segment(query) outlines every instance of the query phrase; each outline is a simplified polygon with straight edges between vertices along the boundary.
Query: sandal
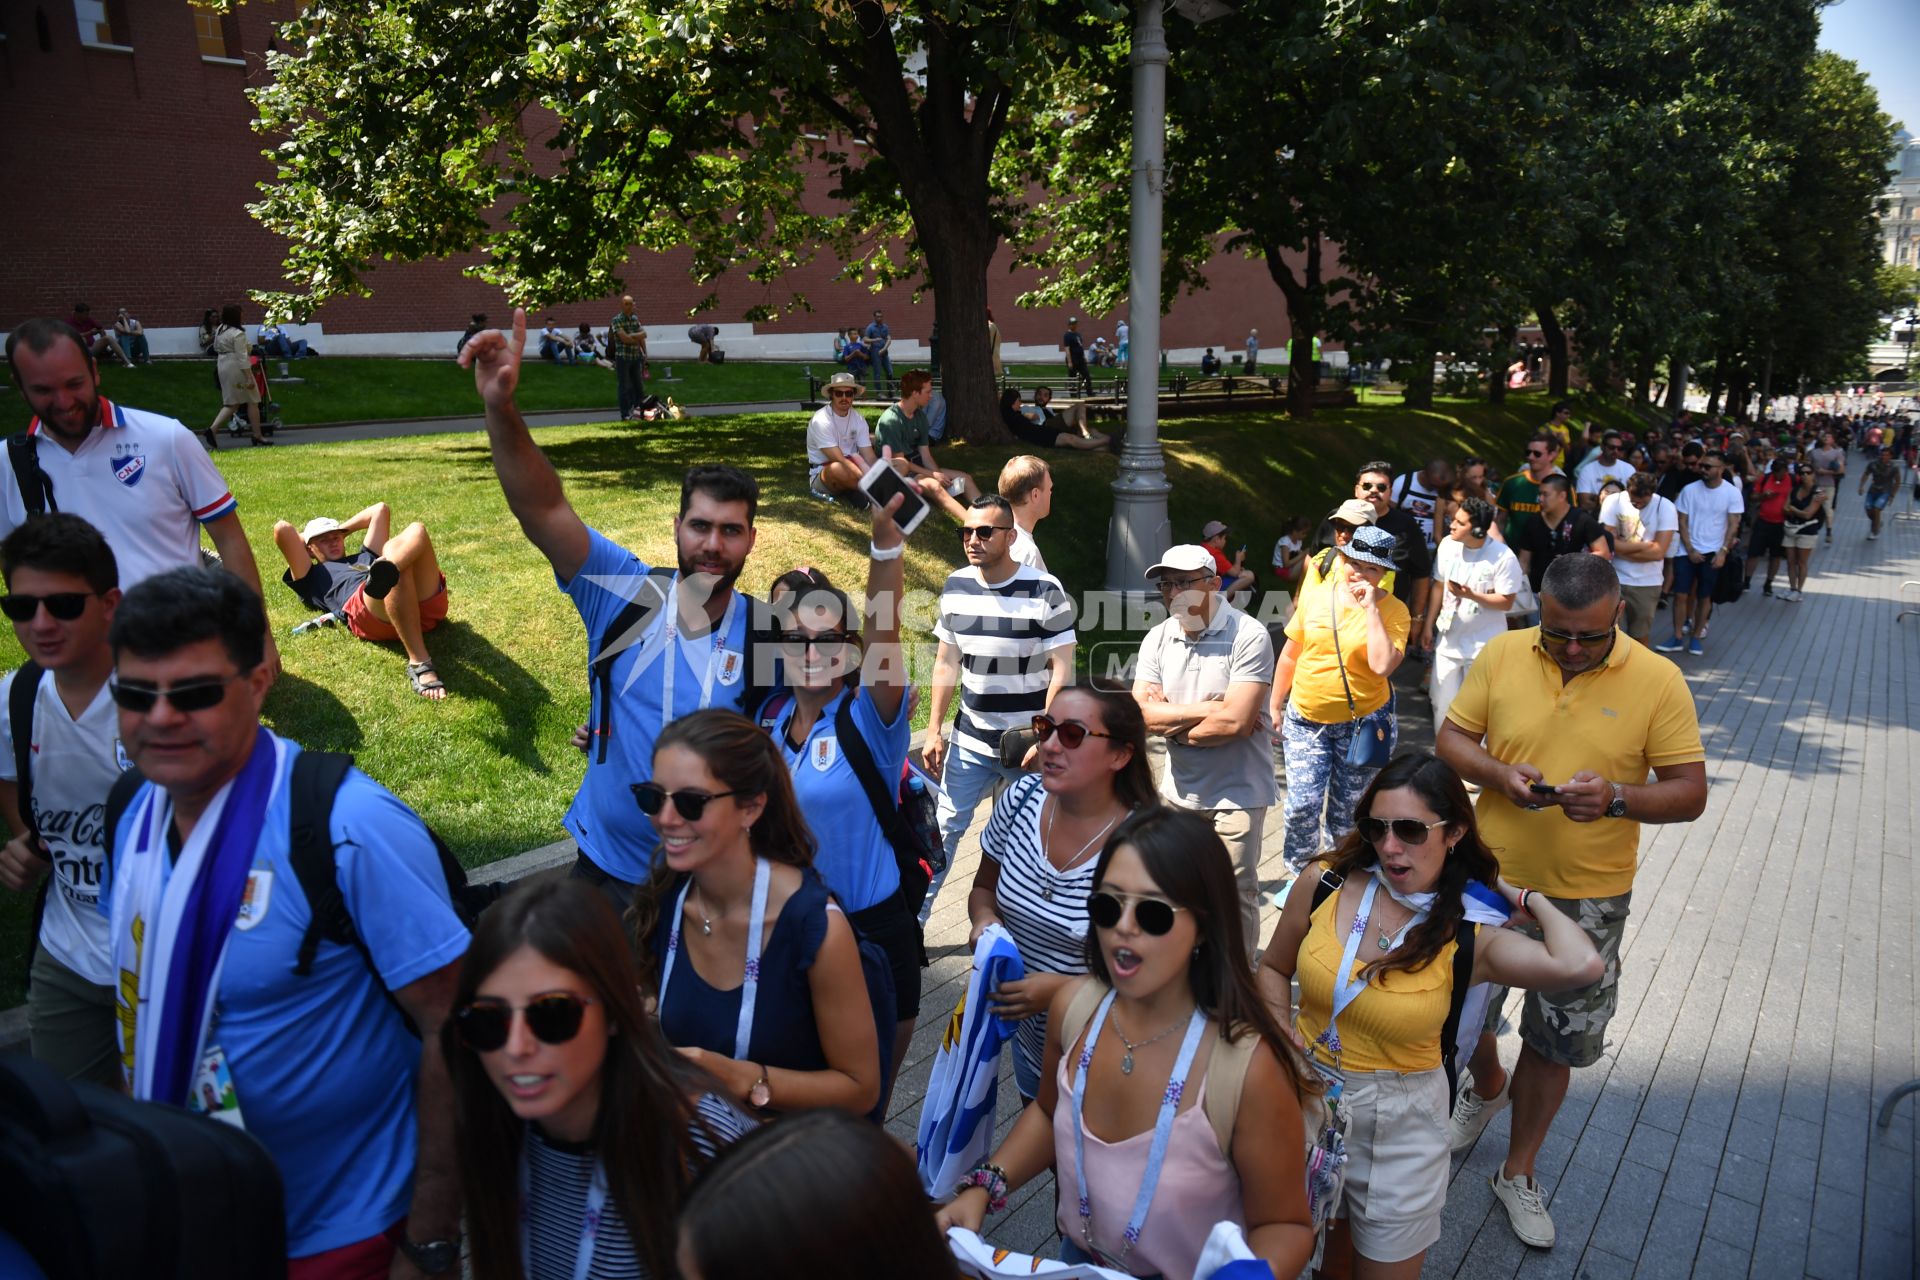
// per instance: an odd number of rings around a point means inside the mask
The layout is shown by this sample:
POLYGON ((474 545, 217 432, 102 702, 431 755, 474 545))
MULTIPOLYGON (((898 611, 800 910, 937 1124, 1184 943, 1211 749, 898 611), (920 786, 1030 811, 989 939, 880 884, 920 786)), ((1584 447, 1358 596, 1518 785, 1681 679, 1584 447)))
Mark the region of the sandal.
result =
POLYGON ((369 568, 368 576, 364 588, 365 594, 369 599, 384 600, 398 583, 401 575, 399 567, 391 561, 384 559, 376 559, 369 568))
POLYGON ((431 700, 439 700, 445 696, 446 686, 439 678, 431 661, 416 664, 411 662, 406 667, 413 690, 418 694, 431 700))

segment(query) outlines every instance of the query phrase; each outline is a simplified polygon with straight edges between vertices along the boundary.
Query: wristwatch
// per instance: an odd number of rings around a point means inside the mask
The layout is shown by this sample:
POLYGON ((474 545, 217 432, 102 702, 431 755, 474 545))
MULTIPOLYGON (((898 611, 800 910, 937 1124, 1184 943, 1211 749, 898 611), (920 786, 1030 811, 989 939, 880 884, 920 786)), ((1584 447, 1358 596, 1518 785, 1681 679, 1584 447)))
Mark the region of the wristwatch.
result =
POLYGON ((754 1108, 764 1110, 771 1105, 771 1092, 766 1068, 762 1067, 756 1080, 750 1088, 747 1099, 754 1108))
POLYGON ((1624 793, 1623 784, 1616 782, 1612 784, 1613 797, 1605 811, 1605 816, 1612 818, 1623 818, 1627 816, 1627 803, 1624 793))
POLYGON ((439 1275, 449 1272, 458 1266, 460 1259, 460 1237, 456 1236, 452 1239, 437 1239, 418 1243, 403 1238, 399 1247, 413 1265, 427 1275, 439 1275))

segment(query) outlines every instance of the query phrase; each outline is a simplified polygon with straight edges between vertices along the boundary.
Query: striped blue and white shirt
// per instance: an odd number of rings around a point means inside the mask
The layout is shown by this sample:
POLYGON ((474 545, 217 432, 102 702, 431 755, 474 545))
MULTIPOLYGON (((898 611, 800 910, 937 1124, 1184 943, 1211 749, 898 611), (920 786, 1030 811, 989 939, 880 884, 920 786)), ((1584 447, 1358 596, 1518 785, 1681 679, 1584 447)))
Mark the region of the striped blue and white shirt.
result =
POLYGON ((1045 709, 1049 675, 1047 656, 1054 649, 1074 646, 1073 607, 1058 579, 1025 565, 1016 565, 1010 575, 997 583, 987 583, 979 569, 969 566, 950 575, 943 589, 934 634, 940 641, 954 644, 961 653, 961 703, 954 730, 954 744, 980 755, 994 756, 1004 730, 1025 727, 1045 709))

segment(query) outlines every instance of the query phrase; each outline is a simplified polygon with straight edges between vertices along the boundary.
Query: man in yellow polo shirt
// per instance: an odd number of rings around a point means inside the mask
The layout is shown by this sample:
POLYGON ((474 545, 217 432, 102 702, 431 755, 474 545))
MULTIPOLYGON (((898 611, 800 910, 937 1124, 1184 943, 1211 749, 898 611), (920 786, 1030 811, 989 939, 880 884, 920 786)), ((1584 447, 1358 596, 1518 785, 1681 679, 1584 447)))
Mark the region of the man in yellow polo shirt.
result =
POLYGON ((1613 564, 1594 554, 1557 557, 1541 582, 1541 625, 1494 637, 1475 660, 1437 738, 1436 753, 1482 790, 1476 809, 1481 835, 1500 859, 1502 874, 1514 884, 1540 891, 1586 930, 1607 965, 1601 980, 1591 988, 1527 994, 1521 1022, 1522 1049, 1510 1077, 1500 1066, 1495 1037, 1504 998, 1495 998, 1472 1062, 1472 1087, 1461 1092, 1452 1120, 1454 1150, 1470 1147, 1494 1112, 1511 1098, 1513 1111, 1507 1161, 1489 1181, 1519 1239, 1538 1248, 1552 1247, 1555 1230, 1533 1175, 1536 1156, 1567 1091, 1571 1068, 1589 1066, 1602 1055, 1606 1025, 1616 1007, 1620 949, 1637 861, 1640 823, 1689 822, 1703 812, 1707 775, 1694 701, 1679 668, 1618 630, 1622 599, 1613 564))

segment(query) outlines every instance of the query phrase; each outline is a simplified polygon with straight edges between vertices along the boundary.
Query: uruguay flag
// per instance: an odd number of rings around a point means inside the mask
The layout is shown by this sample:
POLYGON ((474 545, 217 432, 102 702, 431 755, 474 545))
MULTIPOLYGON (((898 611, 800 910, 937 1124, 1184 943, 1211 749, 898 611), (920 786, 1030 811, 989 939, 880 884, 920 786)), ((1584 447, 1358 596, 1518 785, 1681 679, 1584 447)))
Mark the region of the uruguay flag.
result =
POLYGON ((985 929, 975 946, 971 979, 950 1019, 933 1067, 917 1133, 916 1147, 920 1176, 930 1198, 947 1199, 961 1179, 988 1155, 992 1137, 1001 1049, 1015 1035, 1015 1025, 988 1013, 988 996, 998 985, 1024 977, 1024 965, 1012 938, 1000 924, 985 929))

